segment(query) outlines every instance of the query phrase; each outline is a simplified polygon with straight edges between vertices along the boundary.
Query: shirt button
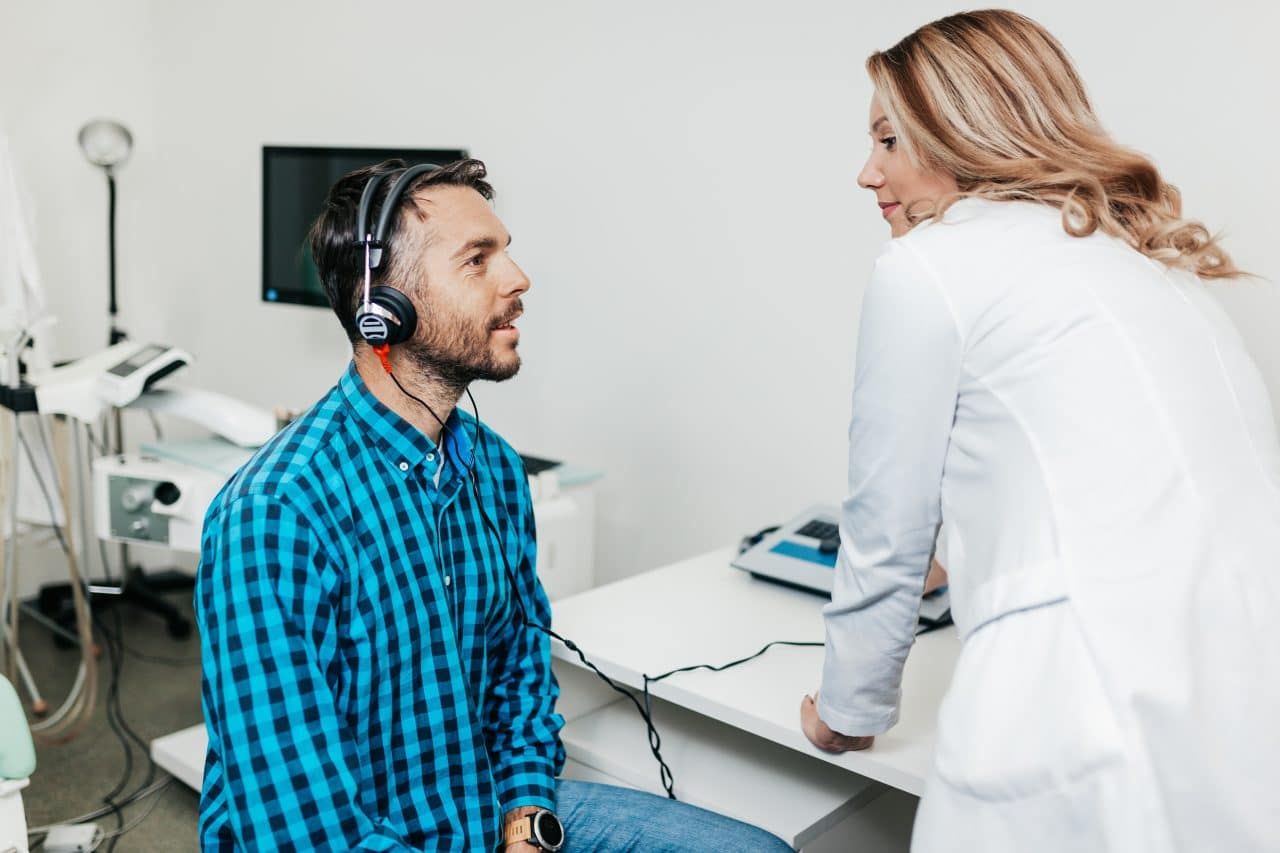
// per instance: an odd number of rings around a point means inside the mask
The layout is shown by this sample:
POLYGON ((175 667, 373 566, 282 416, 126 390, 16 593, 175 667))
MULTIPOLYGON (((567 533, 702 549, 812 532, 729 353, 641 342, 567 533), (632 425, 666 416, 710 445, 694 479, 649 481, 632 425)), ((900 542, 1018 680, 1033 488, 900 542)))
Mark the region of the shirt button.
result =
POLYGON ((408 470, 410 466, 406 461, 400 461, 398 468, 403 472, 408 470))
POLYGON ((451 577, 446 575, 444 581, 444 582, 446 586, 450 586, 451 584, 451 577))
POLYGON ((431 452, 426 455, 426 460, 431 462, 435 460, 435 452, 431 452))

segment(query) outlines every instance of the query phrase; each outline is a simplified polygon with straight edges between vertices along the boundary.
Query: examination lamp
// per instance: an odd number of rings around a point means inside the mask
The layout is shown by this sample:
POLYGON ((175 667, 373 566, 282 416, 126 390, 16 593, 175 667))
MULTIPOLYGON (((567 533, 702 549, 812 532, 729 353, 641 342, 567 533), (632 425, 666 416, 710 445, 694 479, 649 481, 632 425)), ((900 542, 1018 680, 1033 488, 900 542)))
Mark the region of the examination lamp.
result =
POLYGON ((128 159, 133 145, 132 135, 122 124, 111 120, 94 120, 84 125, 79 132, 78 138, 79 144, 90 163, 103 169, 108 182, 109 297, 109 344, 113 345, 127 337, 116 325, 117 309, 116 286, 116 250, 115 227, 116 189, 114 170, 128 159))

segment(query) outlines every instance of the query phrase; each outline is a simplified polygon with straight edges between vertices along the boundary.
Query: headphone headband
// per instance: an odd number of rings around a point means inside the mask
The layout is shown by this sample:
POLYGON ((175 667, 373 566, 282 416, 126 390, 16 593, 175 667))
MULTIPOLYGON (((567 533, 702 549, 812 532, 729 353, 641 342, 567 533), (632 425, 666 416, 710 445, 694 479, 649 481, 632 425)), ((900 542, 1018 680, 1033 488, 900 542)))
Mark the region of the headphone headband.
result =
POLYGON ((387 172, 372 176, 364 187, 357 213, 358 243, 367 249, 370 269, 377 268, 381 262, 387 230, 401 197, 412 181, 422 174, 440 169, 436 164, 425 163, 409 167, 392 184, 382 204, 375 231, 369 232, 369 214, 377 189, 388 176, 387 172))
POLYGON ((372 236, 368 230, 368 216, 370 207, 377 188, 387 176, 386 173, 376 174, 367 181, 362 193, 358 208, 357 219, 357 245, 363 246, 371 240, 372 236))
POLYGON ((438 170, 440 167, 434 164, 420 164, 408 168, 395 182, 391 187, 381 209, 375 234, 378 256, 372 265, 376 268, 381 258, 381 252, 389 224, 403 194, 414 179, 427 172, 438 170))

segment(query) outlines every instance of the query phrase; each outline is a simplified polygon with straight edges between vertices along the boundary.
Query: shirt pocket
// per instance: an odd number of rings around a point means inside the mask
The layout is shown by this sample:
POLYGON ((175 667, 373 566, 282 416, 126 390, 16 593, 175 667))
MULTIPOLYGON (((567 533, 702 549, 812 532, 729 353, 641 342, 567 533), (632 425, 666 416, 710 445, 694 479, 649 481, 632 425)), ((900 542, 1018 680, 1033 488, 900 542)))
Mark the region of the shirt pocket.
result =
POLYGON ((1124 759, 1122 731, 1068 601, 1059 602, 1008 614, 982 626, 966 639, 953 681, 940 711, 934 766, 940 782, 972 796, 993 801, 1018 799, 1065 788, 1124 759))

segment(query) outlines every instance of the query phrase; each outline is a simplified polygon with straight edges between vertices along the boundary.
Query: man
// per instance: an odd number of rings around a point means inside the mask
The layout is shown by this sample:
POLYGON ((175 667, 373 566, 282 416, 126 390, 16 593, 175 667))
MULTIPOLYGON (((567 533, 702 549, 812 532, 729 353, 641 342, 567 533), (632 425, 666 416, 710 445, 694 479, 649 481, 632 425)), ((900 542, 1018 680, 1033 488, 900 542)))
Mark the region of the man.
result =
POLYGON ((471 381, 512 378, 519 369, 517 320, 530 282, 508 254, 509 235, 491 208, 483 163, 469 159, 412 178, 400 199, 391 198, 389 227, 368 277, 406 297, 417 326, 407 340, 389 348, 369 346, 365 252, 356 213, 367 183, 377 179, 368 218, 372 223, 404 168, 394 161, 347 175, 333 187, 310 238, 327 296, 353 344, 353 362, 330 393, 262 450, 222 491, 206 518, 197 599, 204 656, 204 707, 210 738, 199 832, 204 849, 497 850, 556 849, 559 812, 569 850, 788 850, 762 831, 694 808, 632 791, 556 780, 564 759, 548 635, 527 623, 549 624, 549 604, 535 574, 534 519, 521 459, 499 436, 455 407, 471 381))

